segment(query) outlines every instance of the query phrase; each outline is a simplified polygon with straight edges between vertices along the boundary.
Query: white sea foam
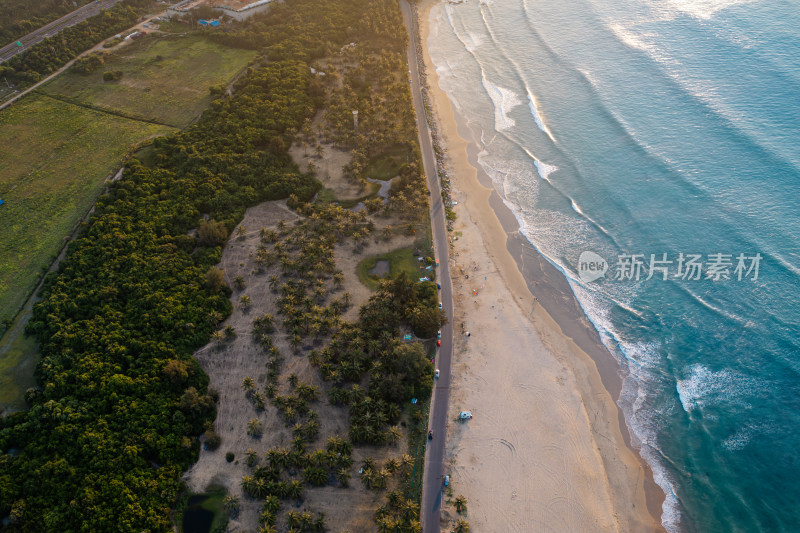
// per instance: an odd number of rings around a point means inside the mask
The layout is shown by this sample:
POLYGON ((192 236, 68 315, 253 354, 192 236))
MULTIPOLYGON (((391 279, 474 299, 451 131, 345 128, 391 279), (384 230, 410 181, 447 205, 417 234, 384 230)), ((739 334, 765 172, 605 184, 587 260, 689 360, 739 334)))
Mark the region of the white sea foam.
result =
MULTIPOLYGON (((665 3, 675 10, 679 12, 685 13, 696 18, 707 20, 711 18, 720 11, 736 5, 751 3, 754 0, 669 0, 665 3)), ((663 0, 656 5, 663 6, 663 0)))
POLYGON ((739 450, 744 448, 752 439, 754 432, 752 428, 748 426, 743 426, 723 441, 723 447, 728 450, 739 450))
MULTIPOLYGON (((478 161, 481 166, 491 178, 496 189, 505 202, 509 198, 515 198, 517 202, 524 203, 523 205, 534 205, 538 197, 538 188, 530 166, 521 161, 509 160, 492 156, 485 149, 478 154, 478 161)), ((510 208, 514 204, 508 204, 510 208)))
POLYGON ((534 162, 538 175, 544 180, 552 184, 549 176, 559 168, 554 165, 551 165, 543 162, 537 159, 534 162))
POLYGON ((530 110, 535 122, 539 129, 545 133, 551 140, 551 141, 555 142, 554 137, 545 123, 542 117, 535 98, 533 94, 529 92, 528 94, 530 110))
POLYGON ((694 364, 688 370, 687 378, 677 380, 677 390, 682 407, 688 413, 717 404, 723 404, 746 408, 751 407, 747 400, 752 390, 760 390, 760 385, 753 379, 726 369, 714 371, 701 364, 694 364))
POLYGON ((733 451, 740 450, 747 446, 754 439, 760 435, 766 435, 778 432, 779 428, 771 424, 752 424, 748 423, 738 428, 734 433, 724 440, 722 444, 725 449, 733 451))
POLYGON ((466 36, 461 39, 465 47, 468 51, 473 52, 479 48, 483 44, 485 39, 482 35, 474 33, 467 33, 466 36))
POLYGON ((513 108, 521 104, 521 102, 517 95, 512 90, 498 86, 487 79, 484 74, 482 78, 482 83, 486 91, 493 103, 495 112, 495 128, 497 132, 509 129, 515 125, 515 120, 511 118, 507 115, 513 108))

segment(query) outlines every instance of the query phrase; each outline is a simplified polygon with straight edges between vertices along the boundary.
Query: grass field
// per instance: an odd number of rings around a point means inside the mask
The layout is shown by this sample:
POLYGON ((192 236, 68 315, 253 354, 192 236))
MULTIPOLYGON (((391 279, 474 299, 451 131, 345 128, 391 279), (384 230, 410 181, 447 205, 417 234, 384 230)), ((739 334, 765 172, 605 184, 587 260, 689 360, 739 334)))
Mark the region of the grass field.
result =
POLYGON ((0 112, 0 196, 5 202, 0 208, 0 322, 11 320, 38 281, 43 268, 48 267, 78 221, 90 209, 108 174, 117 169, 124 156, 132 146, 149 138, 169 133, 175 129, 121 118, 71 105, 36 94, 0 112))
POLYGON ((119 115, 183 127, 189 124, 208 106, 210 99, 209 86, 229 83, 254 56, 254 52, 231 49, 207 42, 197 36, 146 37, 127 44, 106 58, 106 63, 95 73, 85 76, 69 72, 59 76, 41 89, 44 94, 33 94, 0 112, 0 198, 6 202, 0 206, 0 378, 0 410, 20 407, 37 355, 35 343, 20 334, 21 328, 14 326, 8 335, 2 336, 79 221, 87 212, 104 186, 103 182, 135 148, 151 138, 176 131, 175 127, 134 120, 119 115), (122 79, 115 82, 102 82, 103 71, 123 71, 122 79))
POLYGON ((434 267, 429 271, 423 268, 428 264, 425 262, 419 262, 417 257, 413 255, 415 248, 402 248, 381 255, 368 257, 361 261, 358 265, 358 275, 360 280, 368 287, 374 290, 378 288, 380 279, 375 275, 369 273, 376 265, 378 261, 389 261, 389 277, 394 278, 404 271, 412 281, 416 281, 420 278, 426 276, 433 280, 435 279, 436 272, 434 267))
POLYGON ((388 180, 398 175, 403 165, 407 162, 409 154, 409 148, 405 145, 396 145, 387 150, 370 161, 365 171, 365 175, 370 178, 382 180, 388 180))
POLYGON ((41 88, 44 93, 78 103, 183 128, 195 120, 211 101, 209 87, 226 84, 254 58, 255 52, 229 48, 208 41, 197 35, 180 36, 152 34, 140 40, 126 43, 118 49, 112 49, 105 59, 105 63, 92 74, 85 75, 70 71, 59 76, 41 88), (117 81, 103 82, 103 73, 107 71, 122 71, 122 78, 117 81))
MULTIPOLYGON (((25 409, 24 393, 27 389, 36 385, 34 377, 34 370, 40 356, 38 346, 35 340, 22 334, 17 334, 12 338, 4 337, 0 346, 0 414, 25 409)), ((12 327, 16 328, 17 324, 12 327)), ((18 320, 22 320, 21 316, 18 320)))

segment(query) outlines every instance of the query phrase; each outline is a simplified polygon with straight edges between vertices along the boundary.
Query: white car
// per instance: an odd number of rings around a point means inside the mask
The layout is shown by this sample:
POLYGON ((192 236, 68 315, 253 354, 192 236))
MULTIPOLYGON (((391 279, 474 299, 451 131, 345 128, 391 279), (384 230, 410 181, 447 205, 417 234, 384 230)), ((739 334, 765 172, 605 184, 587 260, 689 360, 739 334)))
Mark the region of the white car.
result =
POLYGON ((439 369, 435 369, 434 378, 437 379, 439 378, 440 373, 439 369))
POLYGON ((438 307, 440 309, 444 308, 443 307, 441 302, 439 302, 438 307))

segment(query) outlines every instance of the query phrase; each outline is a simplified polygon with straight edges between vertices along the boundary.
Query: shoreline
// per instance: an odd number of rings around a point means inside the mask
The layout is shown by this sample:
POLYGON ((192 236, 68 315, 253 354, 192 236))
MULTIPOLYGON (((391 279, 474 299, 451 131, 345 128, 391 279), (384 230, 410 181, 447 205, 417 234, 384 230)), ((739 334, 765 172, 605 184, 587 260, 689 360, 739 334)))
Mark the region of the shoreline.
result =
POLYGON ((521 233, 516 218, 497 193, 489 177, 477 162, 478 145, 467 140, 465 122, 438 84, 438 76, 428 53, 427 44, 430 28, 430 11, 436 1, 427 0, 418 7, 419 25, 429 96, 451 171, 452 184, 459 197, 459 216, 472 219, 487 252, 519 309, 519 314, 531 325, 548 350, 573 373, 583 407, 596 416, 587 425, 600 459, 602 472, 607 478, 613 512, 620 530, 643 530, 664 531, 660 519, 665 496, 653 479, 653 472, 634 447, 621 409, 616 403, 622 388, 619 365, 605 346, 575 297, 564 275, 541 255, 521 233), (632 508, 623 509, 629 501, 632 508))

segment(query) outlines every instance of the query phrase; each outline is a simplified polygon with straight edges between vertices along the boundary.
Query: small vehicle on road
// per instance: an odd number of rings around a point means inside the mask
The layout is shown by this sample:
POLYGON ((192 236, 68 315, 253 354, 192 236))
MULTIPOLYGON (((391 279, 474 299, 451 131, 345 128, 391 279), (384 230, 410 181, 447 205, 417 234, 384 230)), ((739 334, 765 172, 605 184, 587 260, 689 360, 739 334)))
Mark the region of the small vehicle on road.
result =
POLYGON ((432 440, 433 436, 433 432, 431 429, 428 434, 428 439, 429 441, 432 440))
POLYGON ((440 374, 440 373, 439 369, 435 369, 434 376, 435 379, 438 379, 440 374))
POLYGON ((438 307, 440 309, 444 308, 443 307, 441 302, 439 302, 438 307))
POLYGON ((441 340, 439 339, 437 339, 436 343, 438 348, 439 347, 441 346, 441 340))
POLYGON ((437 333, 437 338, 440 339, 441 337, 441 331, 440 329, 437 333))

